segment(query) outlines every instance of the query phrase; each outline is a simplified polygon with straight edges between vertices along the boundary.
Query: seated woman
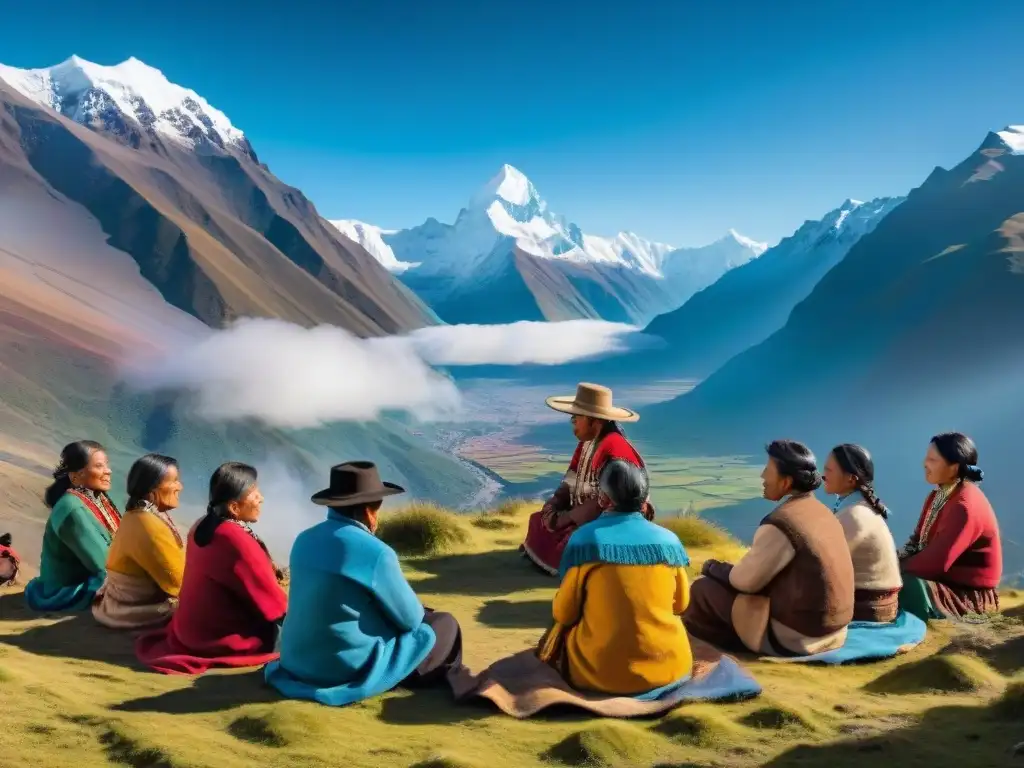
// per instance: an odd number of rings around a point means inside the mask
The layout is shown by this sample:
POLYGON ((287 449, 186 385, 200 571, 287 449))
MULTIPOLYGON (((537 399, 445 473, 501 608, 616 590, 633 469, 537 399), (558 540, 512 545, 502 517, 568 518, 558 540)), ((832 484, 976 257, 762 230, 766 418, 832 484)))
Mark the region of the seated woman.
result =
POLYGON ((600 488, 610 507, 599 518, 575 530, 566 546, 561 565, 563 577, 553 603, 554 626, 541 642, 541 658, 553 664, 574 689, 615 695, 655 697, 689 680, 693 662, 688 636, 680 618, 689 603, 689 588, 685 567, 690 560, 677 535, 645 519, 641 511, 649 491, 647 475, 633 463, 617 458, 606 463, 600 478, 600 488))
POLYGON ((107 553, 113 536, 120 524, 120 514, 108 495, 111 485, 111 471, 107 455, 100 443, 84 440, 67 444, 62 451, 60 461, 53 473, 54 482, 45 490, 44 501, 51 510, 44 531, 40 563, 40 574, 27 583, 24 594, 26 605, 34 611, 67 611, 88 609, 104 581, 107 553))
MULTIPOLYGON (((614 406, 610 389, 594 384, 580 383, 575 396, 551 397, 545 403, 554 410, 570 414, 573 433, 579 442, 560 486, 541 510, 531 516, 525 541, 521 548, 522 553, 541 569, 552 575, 558 575, 562 553, 569 538, 578 527, 597 518, 603 510, 598 491, 598 479, 605 464, 611 459, 622 459, 644 469, 643 460, 627 439, 617 422, 635 422, 640 418, 635 412, 614 406)), ((653 519, 654 507, 645 499, 642 511, 647 520, 653 519)))
POLYGON ((735 565, 712 560, 703 563, 702 576, 692 586, 690 605, 683 620, 692 635, 726 650, 749 650, 763 655, 802 656, 833 650, 843 646, 853 613, 854 593, 854 568, 841 523, 812 493, 822 484, 813 453, 801 443, 781 439, 767 446, 768 459, 762 475, 764 497, 774 502, 785 500, 763 519, 754 536, 750 549, 735 565))
POLYGON ((17 583, 17 578, 20 568, 20 557, 13 548, 13 541, 10 533, 4 533, 0 538, 0 587, 11 585, 17 583))
POLYGON ((926 498, 918 524, 899 556, 904 585, 899 597, 900 607, 924 620, 946 618, 955 620, 998 612, 999 598, 997 590, 1002 574, 1002 551, 1000 533, 994 510, 977 484, 983 479, 983 471, 977 466, 978 453, 973 440, 960 433, 944 433, 932 437, 924 462, 925 479, 937 488, 926 498))
POLYGON ((93 615, 100 624, 116 629, 144 628, 167 622, 177 606, 185 562, 182 538, 168 512, 178 507, 182 486, 177 462, 172 458, 156 454, 147 454, 136 461, 130 469, 127 480, 128 501, 121 525, 114 537, 108 554, 106 580, 92 607, 93 615))
POLYGON ((277 657, 276 639, 287 608, 287 598, 267 548, 249 525, 259 519, 263 498, 257 483, 257 471, 249 465, 230 462, 218 468, 211 478, 207 513, 191 528, 186 545, 186 563, 177 607, 168 626, 141 635, 136 642, 136 655, 144 665, 165 674, 201 674, 215 667, 236 667, 259 666, 277 657))
POLYGON ((424 609, 403 574, 395 551, 374 536, 383 498, 405 491, 398 485, 381 481, 376 466, 370 462, 349 462, 331 468, 330 487, 312 496, 313 503, 329 507, 326 520, 300 534, 293 545, 290 561, 290 609, 281 632, 281 658, 265 667, 265 680, 288 698, 312 700, 331 706, 342 706, 381 694, 399 685, 417 687, 443 681, 448 672, 461 666, 461 630, 453 615, 424 609))
POLYGON ((836 516, 843 528, 853 561, 855 585, 853 621, 894 622, 898 613, 898 597, 902 583, 894 539, 887 523, 888 510, 874 491, 874 464, 867 450, 856 444, 842 444, 834 448, 827 459, 823 473, 824 489, 828 494, 837 495, 836 516))

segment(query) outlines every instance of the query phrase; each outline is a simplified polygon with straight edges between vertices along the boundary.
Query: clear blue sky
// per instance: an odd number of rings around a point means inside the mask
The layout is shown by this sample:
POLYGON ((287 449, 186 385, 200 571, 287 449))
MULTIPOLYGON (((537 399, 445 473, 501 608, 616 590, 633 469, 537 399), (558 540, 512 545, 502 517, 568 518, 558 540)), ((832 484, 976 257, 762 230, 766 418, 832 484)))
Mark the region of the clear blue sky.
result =
POLYGON ((281 179, 302 189, 328 218, 357 218, 391 228, 412 226, 431 216, 450 222, 473 192, 506 161, 525 171, 554 209, 596 234, 625 229, 681 246, 711 241, 731 227, 756 238, 774 241, 849 198, 902 194, 920 183, 935 165, 953 165, 975 149, 989 130, 1024 122, 1020 52, 1024 2, 974 3, 969 0, 815 0, 581 2, 476 0, 424 2, 351 1, 225 2, 182 0, 151 11, 149 6, 76 2, 6 3, 0 61, 21 68, 53 65, 73 54, 108 65, 133 55, 207 98, 247 134, 259 155, 281 179))

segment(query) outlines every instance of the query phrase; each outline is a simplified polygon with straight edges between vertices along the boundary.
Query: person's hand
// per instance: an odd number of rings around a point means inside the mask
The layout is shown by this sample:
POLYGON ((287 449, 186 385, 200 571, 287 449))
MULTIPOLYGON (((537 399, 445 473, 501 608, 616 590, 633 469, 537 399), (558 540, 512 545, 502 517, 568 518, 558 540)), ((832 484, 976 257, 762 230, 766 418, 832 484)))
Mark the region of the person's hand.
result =
POLYGON ((556 516, 554 530, 561 530, 573 525, 572 517, 567 513, 556 516))
POLYGON ((284 587, 288 585, 290 581, 290 573, 289 569, 275 566, 274 570, 275 572, 275 576, 280 586, 284 587))
POLYGON ((709 576, 712 569, 719 561, 712 559, 707 559, 703 564, 701 570, 701 575, 705 576, 709 576))
POLYGON ((558 526, 558 520, 559 516, 556 512, 552 511, 548 515, 542 518, 543 525, 547 531, 552 532, 556 530, 558 526))

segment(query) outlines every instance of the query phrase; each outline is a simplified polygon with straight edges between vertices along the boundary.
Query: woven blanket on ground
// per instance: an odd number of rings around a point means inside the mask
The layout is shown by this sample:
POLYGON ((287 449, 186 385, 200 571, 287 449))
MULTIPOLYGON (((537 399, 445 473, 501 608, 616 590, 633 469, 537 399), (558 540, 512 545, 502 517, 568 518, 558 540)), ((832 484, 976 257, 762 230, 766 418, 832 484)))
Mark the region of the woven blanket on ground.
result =
POLYGON ((770 661, 787 663, 816 663, 834 665, 854 662, 873 661, 889 658, 908 651, 922 642, 926 634, 926 625, 924 621, 906 611, 901 611, 893 623, 853 622, 848 626, 847 637, 843 646, 837 649, 817 654, 800 657, 770 657, 770 661))
POLYGON ((142 629, 160 625, 169 620, 177 606, 177 599, 166 595, 149 576, 136 576, 108 571, 104 585, 97 593, 97 599, 92 606, 92 614, 99 624, 116 629, 142 629))
POLYGON ((547 708, 555 706, 570 706, 585 710, 599 716, 624 718, 656 715, 689 701, 718 701, 752 697, 761 693, 761 687, 737 661, 695 638, 691 638, 695 666, 690 679, 681 685, 673 687, 661 697, 654 699, 580 692, 572 689, 553 668, 537 659, 533 650, 526 650, 498 661, 476 676, 464 668, 451 674, 448 679, 456 699, 462 701, 474 698, 487 698, 506 714, 518 718, 528 718, 547 708))

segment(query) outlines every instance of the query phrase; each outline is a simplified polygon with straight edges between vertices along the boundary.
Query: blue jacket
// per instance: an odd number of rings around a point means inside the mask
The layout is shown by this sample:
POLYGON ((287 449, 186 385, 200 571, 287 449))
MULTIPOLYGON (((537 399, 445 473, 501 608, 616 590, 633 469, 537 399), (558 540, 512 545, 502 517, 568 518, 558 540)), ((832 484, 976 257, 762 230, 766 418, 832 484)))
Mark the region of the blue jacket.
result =
POLYGON ((424 621, 424 609, 403 574, 396 553, 361 524, 330 511, 327 520, 301 533, 294 543, 290 558, 289 608, 281 631, 280 659, 266 666, 265 680, 288 698, 311 699, 334 707, 349 704, 391 690, 414 671, 427 656, 436 640, 433 630, 424 621))

